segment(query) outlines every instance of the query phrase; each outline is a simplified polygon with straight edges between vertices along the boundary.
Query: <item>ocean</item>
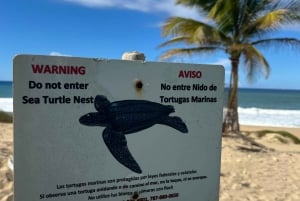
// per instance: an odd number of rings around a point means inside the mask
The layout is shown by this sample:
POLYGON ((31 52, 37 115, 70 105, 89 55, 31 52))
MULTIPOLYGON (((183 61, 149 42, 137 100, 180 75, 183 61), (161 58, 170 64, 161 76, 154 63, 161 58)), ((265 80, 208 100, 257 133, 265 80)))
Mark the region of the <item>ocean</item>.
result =
MULTIPOLYGON (((300 90, 293 90, 271 89, 249 89, 244 88, 239 90, 238 98, 239 104, 238 108, 240 124, 247 125, 276 126, 274 127, 295 127, 300 128, 300 90)), ((225 101, 227 98, 227 94, 225 89, 225 101)))
MULTIPOLYGON (((270 126, 281 127, 279 126, 288 127, 300 127, 300 90, 259 89, 249 89, 243 88, 239 90, 239 109, 238 107, 239 114, 240 124, 247 125, 253 125, 270 126)), ((0 110, 9 112, 13 112, 12 86, 12 82, 8 81, 0 81, 0 110)), ((224 95, 224 100, 228 99, 227 98, 227 90, 225 90, 224 95)), ((223 104, 226 106, 226 103, 223 104)))
POLYGON ((10 81, 0 81, 0 110, 8 112, 12 112, 13 110, 13 101, 12 97, 13 95, 12 86, 12 82, 10 81))

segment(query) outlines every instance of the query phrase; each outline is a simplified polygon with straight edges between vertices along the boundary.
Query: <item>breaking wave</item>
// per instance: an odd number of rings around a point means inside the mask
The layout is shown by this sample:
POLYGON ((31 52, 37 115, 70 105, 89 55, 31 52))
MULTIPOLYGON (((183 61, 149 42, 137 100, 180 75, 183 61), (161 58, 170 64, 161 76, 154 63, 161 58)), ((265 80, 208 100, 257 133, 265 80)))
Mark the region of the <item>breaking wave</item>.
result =
POLYGON ((247 125, 253 125, 270 126, 274 126, 281 127, 279 126, 288 127, 300 127, 300 110, 290 110, 274 109, 254 108, 256 107, 248 108, 244 108, 240 107, 238 108, 239 114, 240 124, 247 125))

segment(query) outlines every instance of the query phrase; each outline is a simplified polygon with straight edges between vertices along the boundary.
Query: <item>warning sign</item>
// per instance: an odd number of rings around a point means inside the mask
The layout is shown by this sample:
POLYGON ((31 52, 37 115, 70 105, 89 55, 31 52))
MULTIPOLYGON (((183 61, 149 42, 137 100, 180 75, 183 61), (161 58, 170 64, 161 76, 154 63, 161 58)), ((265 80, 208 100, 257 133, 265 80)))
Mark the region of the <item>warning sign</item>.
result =
POLYGON ((92 59, 85 58, 21 55, 14 58, 14 136, 15 170, 15 201, 48 201, 84 201, 90 200, 123 201, 136 200, 140 201, 165 200, 218 200, 220 168, 222 110, 223 104, 224 67, 214 65, 184 64, 92 59))

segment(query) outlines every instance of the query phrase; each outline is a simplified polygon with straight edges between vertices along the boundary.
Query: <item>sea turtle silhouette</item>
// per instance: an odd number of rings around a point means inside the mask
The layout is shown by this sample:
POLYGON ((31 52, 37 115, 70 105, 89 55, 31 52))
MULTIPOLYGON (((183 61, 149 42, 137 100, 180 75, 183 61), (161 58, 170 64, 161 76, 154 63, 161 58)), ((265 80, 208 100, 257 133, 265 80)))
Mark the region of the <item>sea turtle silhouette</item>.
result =
POLYGON ((174 106, 166 105, 144 100, 126 100, 111 102, 103 95, 96 95, 94 102, 94 107, 98 111, 85 114, 78 119, 80 123, 87 126, 97 126, 106 127, 103 132, 103 138, 105 143, 109 150, 116 160, 134 172, 138 173, 142 173, 142 170, 131 154, 127 146, 125 135, 137 132, 149 128, 156 124, 160 124, 169 126, 183 133, 187 133, 188 131, 187 127, 180 117, 174 116, 169 116, 169 114, 175 112, 174 106))

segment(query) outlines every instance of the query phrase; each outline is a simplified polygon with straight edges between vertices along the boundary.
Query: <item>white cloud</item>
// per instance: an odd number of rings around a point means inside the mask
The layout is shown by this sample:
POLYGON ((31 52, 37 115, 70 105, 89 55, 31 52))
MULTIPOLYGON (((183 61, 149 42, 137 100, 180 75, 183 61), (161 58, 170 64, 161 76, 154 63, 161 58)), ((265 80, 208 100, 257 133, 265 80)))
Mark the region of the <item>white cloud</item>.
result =
POLYGON ((226 67, 230 66, 231 63, 229 59, 227 58, 219 58, 218 60, 212 63, 212 64, 217 65, 223 65, 225 67, 226 65, 226 67))
POLYGON ((228 75, 230 74, 231 62, 228 58, 220 58, 216 61, 211 63, 211 64, 216 65, 220 65, 224 66, 225 70, 225 74, 228 75))
POLYGON ((52 53, 51 51, 49 55, 52 56, 72 56, 70 55, 64 54, 54 51, 52 53))
POLYGON ((179 5, 175 5, 175 0, 64 0, 64 1, 81 5, 89 7, 98 8, 116 8, 123 9, 134 10, 142 12, 160 12, 165 13, 171 16, 178 16, 191 18, 195 18, 195 19, 199 18, 199 12, 196 8, 192 8, 186 7, 179 5))

